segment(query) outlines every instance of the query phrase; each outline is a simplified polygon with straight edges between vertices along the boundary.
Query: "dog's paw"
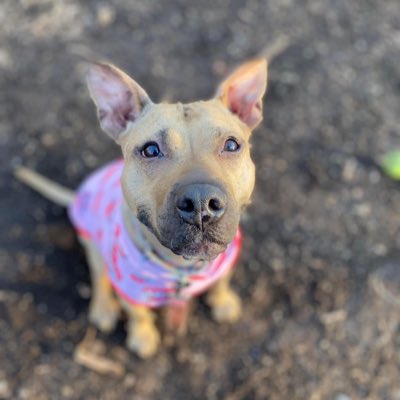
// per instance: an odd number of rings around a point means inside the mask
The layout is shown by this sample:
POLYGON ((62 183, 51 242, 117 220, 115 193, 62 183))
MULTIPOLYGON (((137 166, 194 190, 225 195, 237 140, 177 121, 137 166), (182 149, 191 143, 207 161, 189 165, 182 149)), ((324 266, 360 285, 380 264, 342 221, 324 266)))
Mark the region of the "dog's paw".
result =
POLYGON ((128 349, 132 351, 140 357, 140 358, 145 359, 152 357, 156 353, 160 343, 160 335, 157 329, 154 325, 150 324, 139 325, 134 327, 128 334, 126 345, 127 345, 128 349))
POLYGON ((212 315, 215 321, 222 323, 233 323, 237 321, 240 317, 242 313, 241 299, 233 290, 229 289, 214 295, 210 295, 208 301, 212 309, 212 315))
POLYGON ((101 307, 99 306, 95 307, 91 307, 89 311, 89 321, 98 328, 101 332, 108 333, 112 331, 115 327, 119 318, 119 308, 116 304, 108 307, 101 307))

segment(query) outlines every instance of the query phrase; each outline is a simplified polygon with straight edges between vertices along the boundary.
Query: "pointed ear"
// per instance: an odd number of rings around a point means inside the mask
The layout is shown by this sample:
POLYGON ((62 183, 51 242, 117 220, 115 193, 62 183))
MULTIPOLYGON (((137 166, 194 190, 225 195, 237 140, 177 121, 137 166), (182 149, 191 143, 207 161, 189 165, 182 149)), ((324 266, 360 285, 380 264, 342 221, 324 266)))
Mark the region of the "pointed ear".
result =
POLYGON ((262 98, 266 90, 267 82, 267 61, 263 58, 250 61, 242 65, 233 72, 218 88, 217 95, 228 109, 239 117, 250 129, 254 129, 262 120, 262 98))
POLYGON ((116 141, 125 130, 129 122, 133 122, 137 120, 141 114, 145 105, 151 103, 151 101, 147 94, 137 83, 121 70, 112 65, 104 63, 95 63, 90 65, 87 75, 87 81, 90 94, 97 107, 101 128, 116 141))

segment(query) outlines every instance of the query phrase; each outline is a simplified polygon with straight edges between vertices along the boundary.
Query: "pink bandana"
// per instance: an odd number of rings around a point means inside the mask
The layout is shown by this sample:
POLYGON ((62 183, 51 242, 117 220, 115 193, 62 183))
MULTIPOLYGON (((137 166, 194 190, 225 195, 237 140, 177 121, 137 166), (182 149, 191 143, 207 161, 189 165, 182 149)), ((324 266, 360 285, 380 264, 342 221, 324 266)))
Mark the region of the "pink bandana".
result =
POLYGON ((137 305, 142 305, 148 307, 160 307, 177 300, 187 300, 194 296, 202 293, 232 268, 239 254, 241 246, 241 234, 239 229, 234 239, 228 246, 224 253, 220 254, 217 258, 200 269, 195 267, 176 268, 159 265, 149 259, 138 250, 125 229, 121 213, 121 208, 123 197, 120 181, 123 167, 123 160, 118 160, 109 164, 90 175, 83 183, 78 190, 75 199, 69 208, 70 219, 76 228, 79 235, 94 242, 101 253, 105 262, 109 278, 116 292, 126 300, 137 305))

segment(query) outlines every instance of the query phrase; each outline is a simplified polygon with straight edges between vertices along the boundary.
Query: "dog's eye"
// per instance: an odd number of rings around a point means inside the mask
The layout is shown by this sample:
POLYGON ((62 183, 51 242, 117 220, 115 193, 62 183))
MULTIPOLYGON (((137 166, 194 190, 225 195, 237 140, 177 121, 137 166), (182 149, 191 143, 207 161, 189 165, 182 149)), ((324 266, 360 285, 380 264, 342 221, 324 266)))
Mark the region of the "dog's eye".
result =
POLYGON ((161 153, 160 149, 157 143, 153 142, 149 142, 144 145, 140 153, 141 153, 142 156, 146 158, 153 158, 158 157, 161 153))
POLYGON ((231 152, 235 152, 239 150, 240 146, 238 142, 234 139, 232 138, 228 138, 230 139, 226 140, 224 147, 224 151, 231 152))

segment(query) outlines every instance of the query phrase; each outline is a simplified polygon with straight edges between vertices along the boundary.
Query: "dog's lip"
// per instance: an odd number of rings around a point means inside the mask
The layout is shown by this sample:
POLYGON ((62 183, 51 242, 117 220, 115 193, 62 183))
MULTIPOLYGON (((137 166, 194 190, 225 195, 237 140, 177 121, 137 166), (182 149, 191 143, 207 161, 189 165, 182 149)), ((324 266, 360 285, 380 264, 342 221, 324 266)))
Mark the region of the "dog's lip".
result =
POLYGON ((210 240, 204 237, 199 243, 195 244, 192 241, 190 244, 172 248, 171 249, 174 253, 188 260, 209 261, 213 259, 223 252, 227 248, 227 244, 223 243, 222 241, 216 240, 210 240))
POLYGON ((206 233, 206 234, 203 235, 203 242, 207 242, 206 243, 219 245, 225 247, 227 246, 227 243, 223 242, 225 241, 220 240, 217 238, 211 236, 206 233))

